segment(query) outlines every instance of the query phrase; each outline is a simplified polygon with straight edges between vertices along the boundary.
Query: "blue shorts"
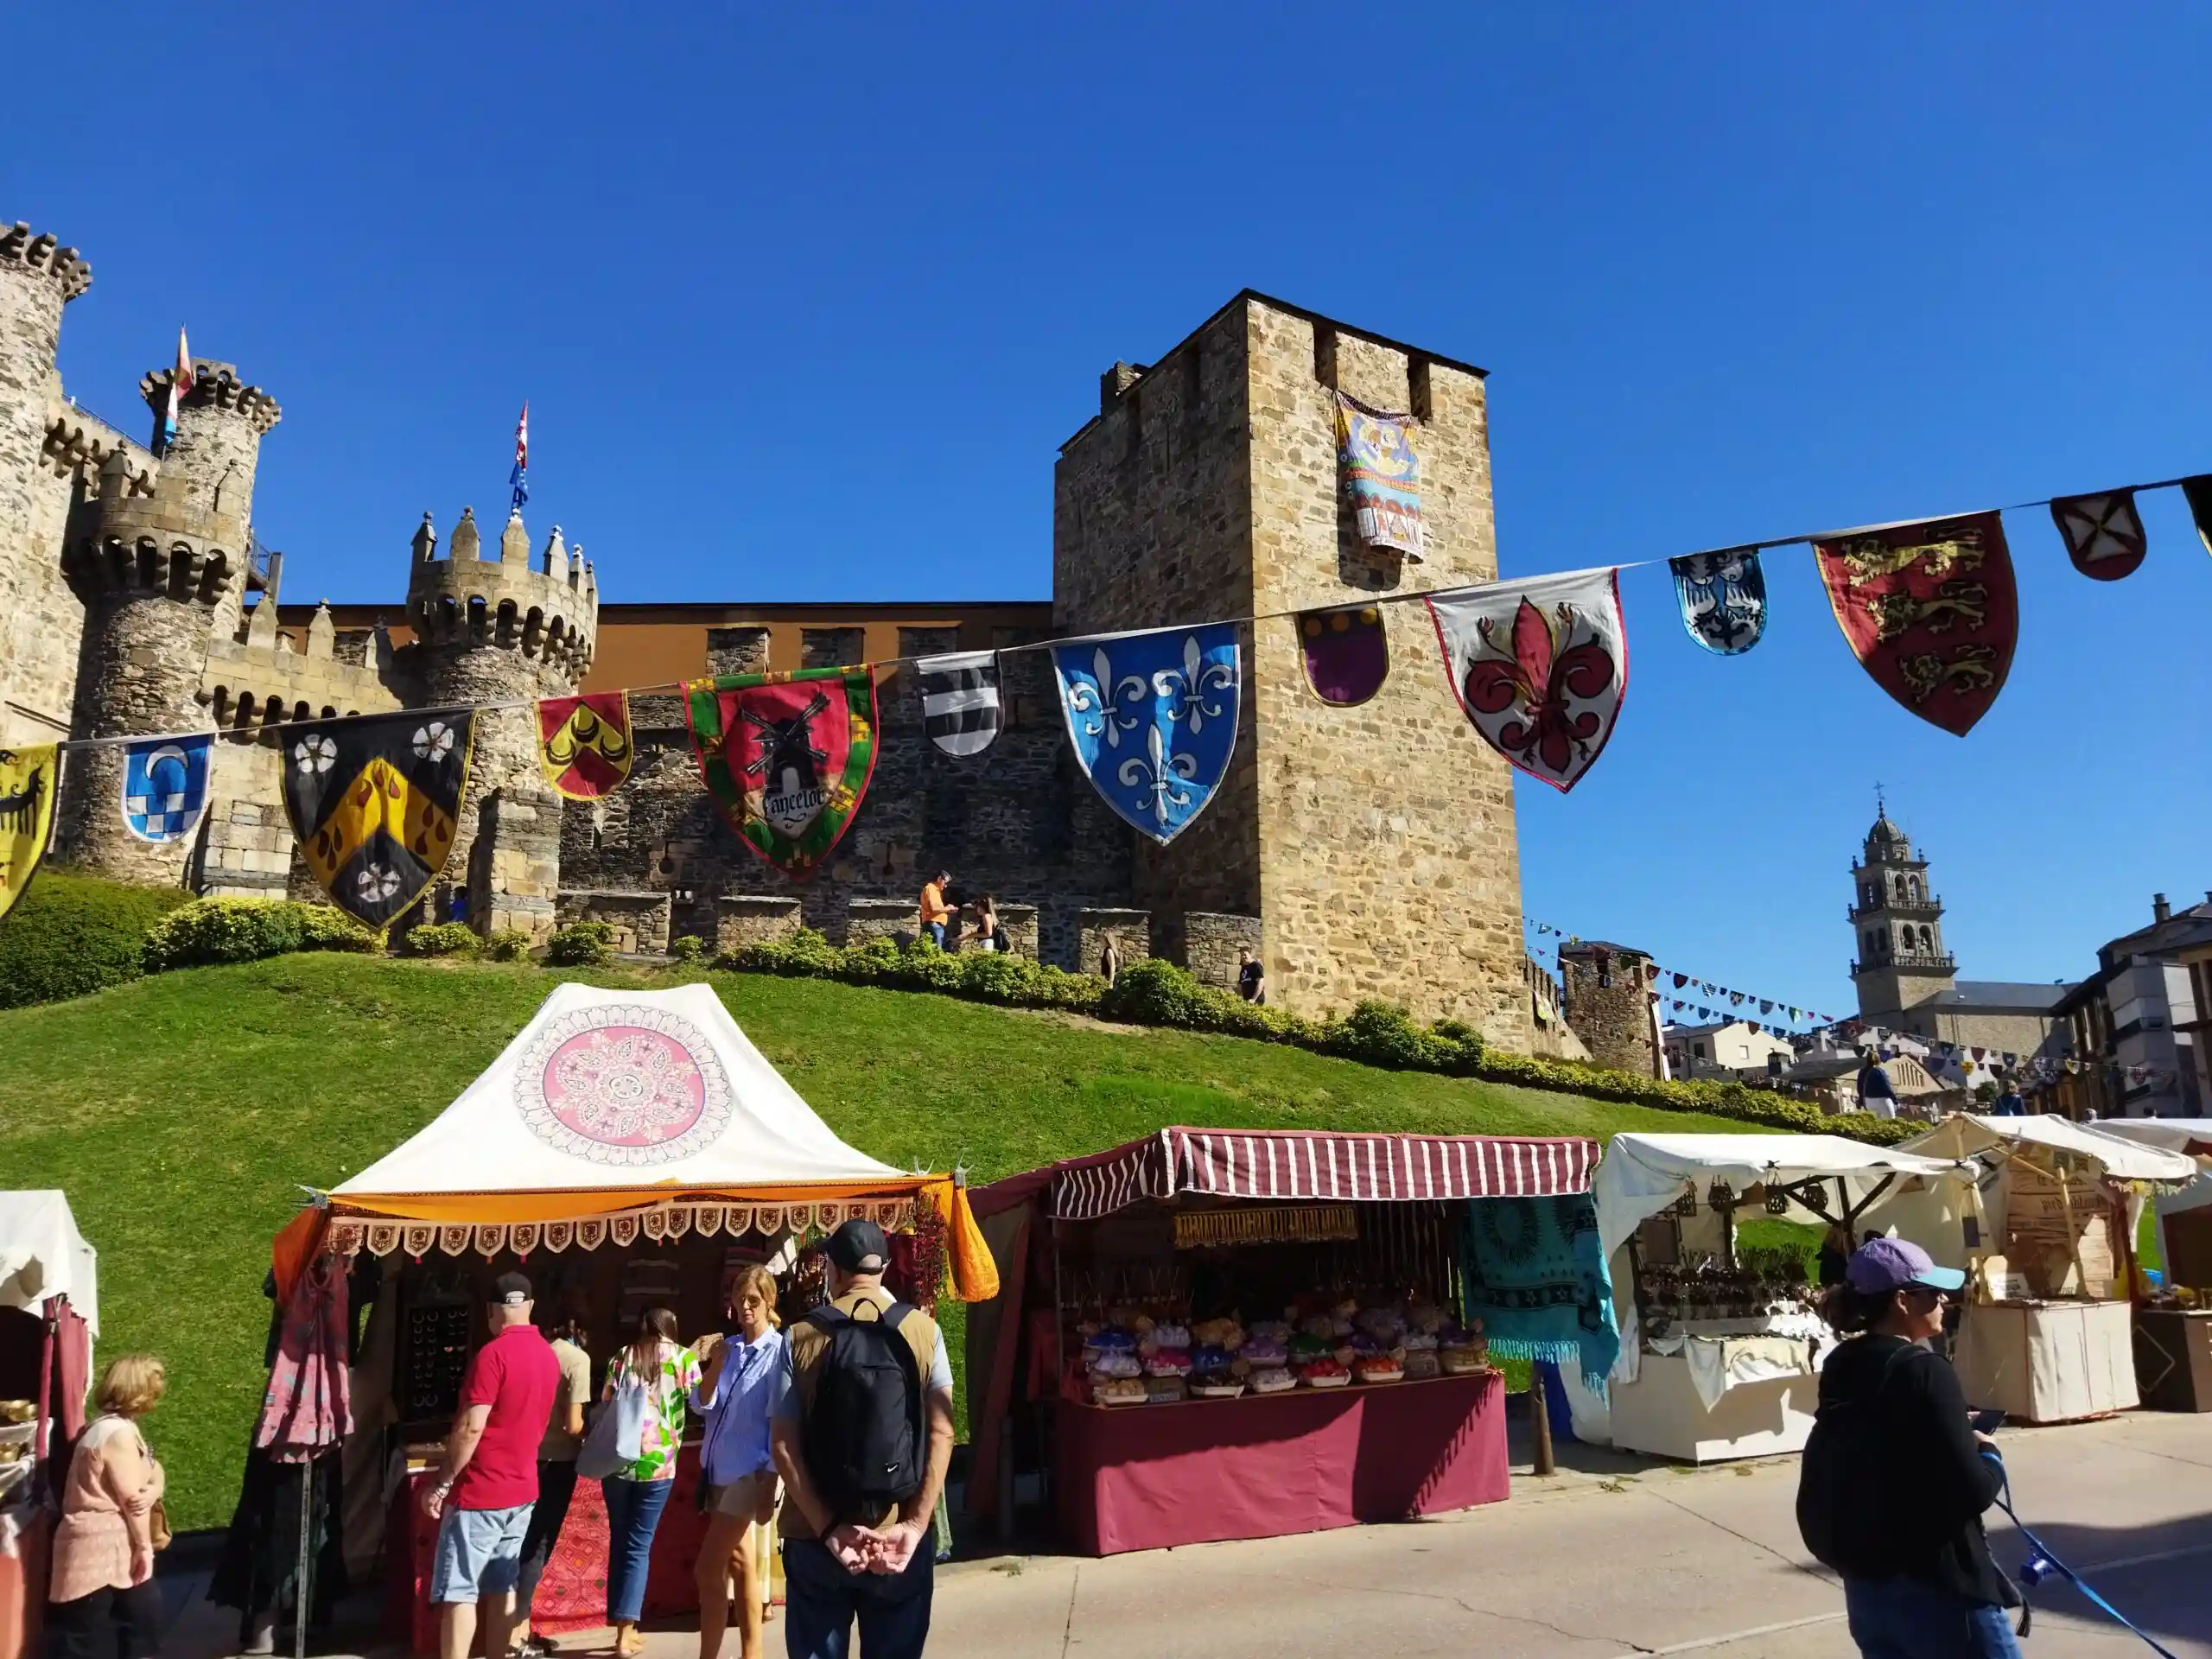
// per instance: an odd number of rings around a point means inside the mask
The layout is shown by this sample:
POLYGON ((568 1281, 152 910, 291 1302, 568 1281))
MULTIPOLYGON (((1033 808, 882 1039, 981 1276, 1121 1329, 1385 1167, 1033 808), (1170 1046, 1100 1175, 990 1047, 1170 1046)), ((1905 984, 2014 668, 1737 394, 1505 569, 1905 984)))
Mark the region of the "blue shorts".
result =
POLYGON ((442 1516, 436 1541, 429 1598, 431 1604, 476 1603, 482 1595, 501 1596, 517 1589, 522 1547, 533 1503, 494 1510, 465 1510, 448 1506, 442 1516))

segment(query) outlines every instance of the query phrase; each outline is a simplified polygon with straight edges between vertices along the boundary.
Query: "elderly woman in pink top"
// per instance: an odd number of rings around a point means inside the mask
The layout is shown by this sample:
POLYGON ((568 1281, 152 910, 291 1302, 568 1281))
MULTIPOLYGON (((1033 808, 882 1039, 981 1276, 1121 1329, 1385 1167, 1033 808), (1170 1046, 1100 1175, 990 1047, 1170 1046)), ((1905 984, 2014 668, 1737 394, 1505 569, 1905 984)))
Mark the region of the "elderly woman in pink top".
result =
POLYGON ((102 1644, 103 1627, 111 1627, 112 1650, 123 1659, 142 1659, 158 1651, 162 1608, 153 1579, 152 1510, 164 1491, 164 1473, 139 1432, 136 1421, 159 1402, 166 1387, 162 1362, 147 1355, 125 1355, 109 1364, 95 1393, 99 1414, 86 1428, 75 1446, 64 1484, 61 1516, 54 1537, 47 1626, 55 1659, 95 1659, 102 1644))

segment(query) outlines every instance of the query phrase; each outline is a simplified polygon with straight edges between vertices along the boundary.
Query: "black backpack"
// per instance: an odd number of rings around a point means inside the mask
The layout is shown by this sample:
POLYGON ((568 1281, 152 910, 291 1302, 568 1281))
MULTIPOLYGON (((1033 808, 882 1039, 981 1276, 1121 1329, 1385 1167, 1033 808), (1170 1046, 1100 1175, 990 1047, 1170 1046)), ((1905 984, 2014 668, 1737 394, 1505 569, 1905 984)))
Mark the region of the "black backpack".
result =
POLYGON ((816 1372, 813 1396, 805 1404, 801 1440, 807 1471, 839 1519, 875 1518, 885 1510, 912 1497, 922 1485, 925 1436, 922 1380, 912 1348, 901 1332, 901 1324, 916 1310, 895 1302, 870 1319, 855 1319, 833 1306, 818 1308, 806 1317, 828 1338, 816 1372))
POLYGON ((1802 1541, 1815 1558, 1847 1579, 1873 1580, 1893 1576, 1899 1569, 1885 1470, 1890 1461, 1882 1446, 1885 1428, 1877 1408, 1899 1360, 1916 1350, 1908 1343, 1893 1351, 1885 1361, 1873 1387, 1858 1396, 1821 1403, 1802 1454, 1796 1513, 1802 1541))

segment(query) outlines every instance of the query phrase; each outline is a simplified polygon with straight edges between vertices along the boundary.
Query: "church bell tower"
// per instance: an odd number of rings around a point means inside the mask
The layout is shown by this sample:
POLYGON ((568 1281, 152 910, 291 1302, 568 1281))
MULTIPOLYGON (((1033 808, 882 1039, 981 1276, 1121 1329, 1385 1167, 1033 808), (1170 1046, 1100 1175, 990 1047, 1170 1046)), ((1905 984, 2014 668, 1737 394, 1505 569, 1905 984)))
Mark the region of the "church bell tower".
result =
POLYGON ((1894 1016, 1953 988, 1957 964, 1944 945, 1942 931, 1942 905, 1929 882, 1927 861, 1917 857, 1905 833, 1890 819, 1878 795, 1878 818, 1865 837, 1861 857, 1851 866, 1856 896, 1848 914, 1857 938, 1858 957, 1851 965, 1860 1019, 1877 1020, 1894 1016))

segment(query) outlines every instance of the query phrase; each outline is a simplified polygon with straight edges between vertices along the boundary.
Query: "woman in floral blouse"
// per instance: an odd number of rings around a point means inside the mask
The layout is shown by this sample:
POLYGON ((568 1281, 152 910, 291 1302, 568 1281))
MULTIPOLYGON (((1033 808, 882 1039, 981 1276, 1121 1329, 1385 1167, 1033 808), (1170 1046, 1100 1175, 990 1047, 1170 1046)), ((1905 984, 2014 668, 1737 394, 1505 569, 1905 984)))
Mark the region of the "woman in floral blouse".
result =
POLYGON ((641 1614, 652 1541, 673 1482, 686 1425, 687 1395, 701 1383, 701 1370, 696 1356, 676 1342, 677 1317, 666 1307, 652 1307, 641 1315, 635 1339, 608 1368, 603 1397, 612 1402, 626 1388, 642 1388, 646 1396, 639 1457, 629 1469, 602 1482, 609 1531, 607 1617, 615 1631, 615 1652, 625 1659, 642 1652, 645 1643, 634 1628, 641 1614))

